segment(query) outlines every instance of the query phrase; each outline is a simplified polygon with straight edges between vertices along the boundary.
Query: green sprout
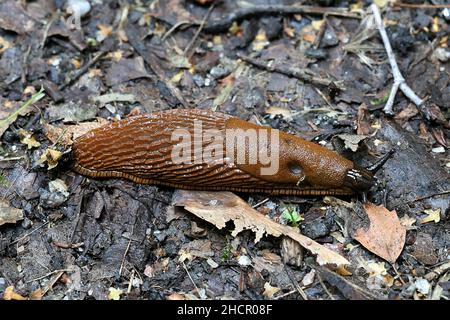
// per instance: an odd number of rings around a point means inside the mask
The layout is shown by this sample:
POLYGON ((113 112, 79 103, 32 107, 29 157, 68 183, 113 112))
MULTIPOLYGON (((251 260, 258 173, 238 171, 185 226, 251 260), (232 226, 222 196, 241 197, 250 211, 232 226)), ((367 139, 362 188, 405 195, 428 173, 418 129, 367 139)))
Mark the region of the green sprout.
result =
POLYGON ((230 259, 232 255, 232 247, 230 243, 228 243, 223 249, 221 258, 221 262, 224 262, 230 259))
POLYGON ((282 218, 289 224, 294 227, 298 227, 300 221, 304 220, 304 219, 298 212, 297 208, 291 205, 286 205, 282 213, 282 218))

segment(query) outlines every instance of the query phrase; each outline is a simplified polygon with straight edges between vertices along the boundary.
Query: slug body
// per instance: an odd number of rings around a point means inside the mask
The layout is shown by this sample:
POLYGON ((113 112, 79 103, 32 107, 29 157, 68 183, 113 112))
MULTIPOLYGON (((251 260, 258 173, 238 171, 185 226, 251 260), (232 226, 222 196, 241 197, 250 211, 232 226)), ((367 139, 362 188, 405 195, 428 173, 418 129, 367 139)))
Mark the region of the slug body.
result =
POLYGON ((75 164, 73 169, 81 174, 95 178, 125 178, 137 183, 163 185, 183 189, 206 190, 224 190, 240 192, 258 192, 285 195, 347 195, 368 190, 376 182, 370 171, 356 166, 350 161, 327 149, 316 144, 278 130, 256 125, 222 113, 193 109, 178 109, 130 117, 93 130, 77 139, 73 145, 75 164))

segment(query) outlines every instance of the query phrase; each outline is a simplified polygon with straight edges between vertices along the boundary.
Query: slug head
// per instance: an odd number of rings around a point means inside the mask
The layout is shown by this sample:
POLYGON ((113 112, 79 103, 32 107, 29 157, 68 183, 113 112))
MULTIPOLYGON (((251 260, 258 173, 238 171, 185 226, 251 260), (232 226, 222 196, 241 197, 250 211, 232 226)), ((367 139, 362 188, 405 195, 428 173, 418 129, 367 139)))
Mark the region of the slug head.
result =
POLYGON ((370 165, 366 168, 364 168, 357 166, 347 171, 344 183, 347 186, 358 192, 364 193, 368 191, 371 187, 375 185, 377 181, 376 182, 375 174, 386 162, 396 151, 393 149, 389 151, 377 161, 374 164, 370 165))
POLYGON ((347 171, 344 181, 344 185, 358 192, 365 192, 375 185, 376 180, 372 172, 366 169, 361 167, 355 166, 355 167, 347 171))

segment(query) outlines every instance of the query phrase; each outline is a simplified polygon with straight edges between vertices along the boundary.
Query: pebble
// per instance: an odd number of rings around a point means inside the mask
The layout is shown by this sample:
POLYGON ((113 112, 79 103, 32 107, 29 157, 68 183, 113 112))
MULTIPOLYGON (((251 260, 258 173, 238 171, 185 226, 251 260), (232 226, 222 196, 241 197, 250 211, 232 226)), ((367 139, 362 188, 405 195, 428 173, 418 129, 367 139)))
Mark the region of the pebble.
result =
POLYGON ((72 13, 78 12, 80 16, 81 17, 82 17, 88 13, 91 9, 91 5, 90 5, 89 1, 83 0, 68 0, 67 5, 66 11, 71 14, 72 13))

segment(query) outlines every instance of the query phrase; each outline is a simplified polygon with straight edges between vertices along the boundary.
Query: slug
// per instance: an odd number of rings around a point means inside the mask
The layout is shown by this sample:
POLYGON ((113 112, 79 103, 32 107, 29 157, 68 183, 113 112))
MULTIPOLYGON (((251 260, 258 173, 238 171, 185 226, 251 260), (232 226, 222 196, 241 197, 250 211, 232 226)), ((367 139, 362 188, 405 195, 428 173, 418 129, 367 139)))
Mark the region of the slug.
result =
POLYGON ((366 193, 375 183, 374 174, 388 158, 386 157, 377 164, 369 168, 363 168, 356 165, 351 161, 319 145, 275 129, 257 125, 222 113, 195 109, 178 109, 134 116, 97 128, 78 138, 73 144, 74 170, 80 174, 94 178, 123 178, 142 184, 156 184, 182 189, 205 190, 223 190, 239 192, 255 192, 276 195, 350 195, 356 193, 366 193))

